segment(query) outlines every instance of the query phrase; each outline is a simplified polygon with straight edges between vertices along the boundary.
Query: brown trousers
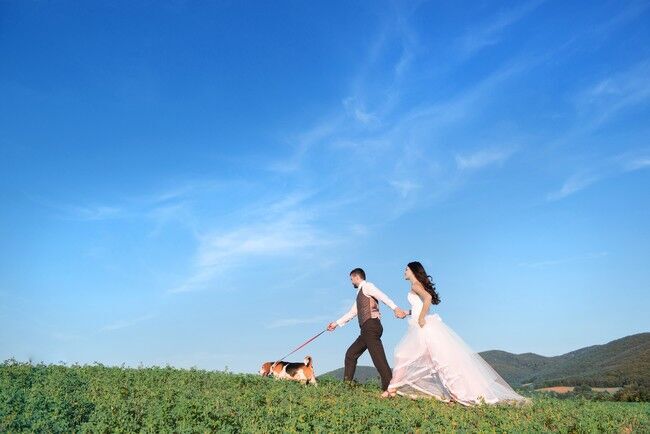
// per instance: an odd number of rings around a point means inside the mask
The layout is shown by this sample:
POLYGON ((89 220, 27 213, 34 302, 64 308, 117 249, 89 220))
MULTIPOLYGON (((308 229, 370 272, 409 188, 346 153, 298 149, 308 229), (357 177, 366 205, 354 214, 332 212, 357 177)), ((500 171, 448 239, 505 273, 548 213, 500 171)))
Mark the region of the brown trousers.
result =
POLYGON ((365 321, 361 328, 360 336, 356 339, 348 349, 345 356, 344 373, 344 380, 351 381, 354 377, 358 358, 368 349, 374 365, 377 369, 381 378, 382 390, 387 390, 392 377, 392 372, 387 360, 381 339, 383 332, 383 327, 379 319, 372 318, 365 321))

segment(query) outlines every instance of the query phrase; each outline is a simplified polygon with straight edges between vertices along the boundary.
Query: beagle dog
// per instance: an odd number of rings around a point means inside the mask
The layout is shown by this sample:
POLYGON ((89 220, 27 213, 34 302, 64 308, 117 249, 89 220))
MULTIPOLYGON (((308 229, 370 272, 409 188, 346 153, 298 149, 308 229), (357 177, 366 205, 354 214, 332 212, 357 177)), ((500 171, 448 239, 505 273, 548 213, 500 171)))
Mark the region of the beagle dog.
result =
POLYGON ((280 361, 276 362, 265 362, 260 369, 260 375, 265 376, 272 376, 277 379, 281 379, 299 381, 304 384, 310 384, 317 385, 316 377, 313 367, 312 356, 306 356, 303 363, 295 362, 284 362, 280 361))

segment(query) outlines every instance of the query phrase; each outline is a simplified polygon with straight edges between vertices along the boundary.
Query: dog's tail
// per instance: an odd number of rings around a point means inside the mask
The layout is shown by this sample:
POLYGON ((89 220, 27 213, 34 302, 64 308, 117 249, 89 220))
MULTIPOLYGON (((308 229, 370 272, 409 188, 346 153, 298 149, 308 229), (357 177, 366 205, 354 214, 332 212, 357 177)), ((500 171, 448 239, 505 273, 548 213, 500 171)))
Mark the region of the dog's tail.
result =
POLYGON ((312 365, 312 357, 308 355, 304 357, 304 362, 307 367, 311 367, 312 365))

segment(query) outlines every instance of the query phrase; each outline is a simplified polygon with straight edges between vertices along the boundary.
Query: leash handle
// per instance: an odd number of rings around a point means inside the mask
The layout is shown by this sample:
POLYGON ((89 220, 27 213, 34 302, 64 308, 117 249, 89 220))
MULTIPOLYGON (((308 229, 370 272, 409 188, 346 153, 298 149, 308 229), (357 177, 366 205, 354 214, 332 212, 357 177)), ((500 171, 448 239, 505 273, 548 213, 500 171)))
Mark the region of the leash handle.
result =
POLYGON ((282 361, 287 357, 296 352, 317 338, 325 332, 328 330, 326 329, 325 329, 306 341, 296 348, 275 362, 273 364, 271 367, 271 371, 276 365, 276 364, 282 361))

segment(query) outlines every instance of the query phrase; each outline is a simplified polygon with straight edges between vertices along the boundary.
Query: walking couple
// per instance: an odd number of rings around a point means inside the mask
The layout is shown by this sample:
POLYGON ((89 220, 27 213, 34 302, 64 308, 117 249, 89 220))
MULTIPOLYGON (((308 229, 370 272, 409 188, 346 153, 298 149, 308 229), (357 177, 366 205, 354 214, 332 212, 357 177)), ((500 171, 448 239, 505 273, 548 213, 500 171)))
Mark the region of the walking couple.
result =
POLYGON ((405 267, 404 278, 411 283, 407 298, 412 308, 407 312, 398 307, 395 303, 373 284, 367 281, 364 270, 356 268, 350 272, 350 279, 357 292, 356 299, 349 311, 336 321, 329 324, 327 330, 332 331, 357 316, 361 331, 360 335, 347 350, 345 357, 344 380, 349 381, 353 380, 358 359, 367 349, 381 377, 382 397, 391 397, 397 394, 414 398, 425 396, 448 402, 457 402, 464 405, 507 402, 526 402, 525 398, 515 392, 492 367, 466 345, 463 340, 448 327, 437 314, 428 315, 431 304, 440 304, 440 298, 430 277, 419 262, 411 262, 405 267), (394 367, 392 371, 388 363, 381 340, 383 329, 380 319, 379 300, 390 307, 398 319, 410 316, 408 330, 394 350, 394 367))

